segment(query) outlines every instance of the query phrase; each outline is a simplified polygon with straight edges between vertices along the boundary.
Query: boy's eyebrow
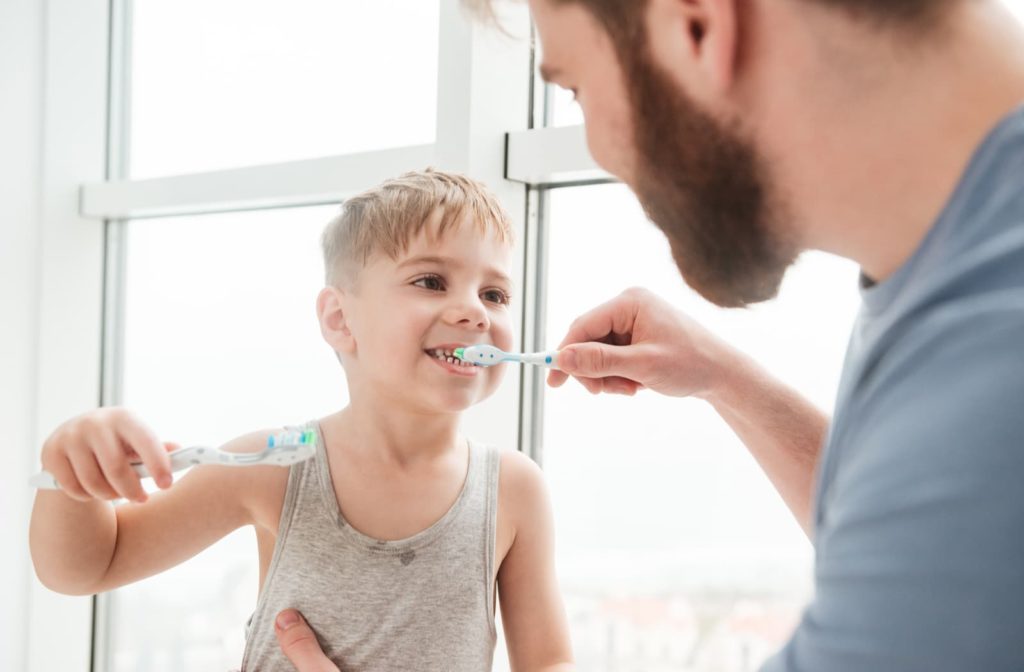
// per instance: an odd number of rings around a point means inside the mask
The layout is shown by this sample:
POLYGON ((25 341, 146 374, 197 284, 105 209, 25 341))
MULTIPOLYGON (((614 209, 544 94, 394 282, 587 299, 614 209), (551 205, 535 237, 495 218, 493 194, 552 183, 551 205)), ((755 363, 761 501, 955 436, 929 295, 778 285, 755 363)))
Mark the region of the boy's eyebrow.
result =
MULTIPOLYGON (((433 255, 422 255, 411 257, 399 263, 397 267, 400 269, 409 266, 420 264, 432 264, 445 266, 460 267, 464 265, 462 261, 456 258, 433 255)), ((496 267, 490 267, 488 270, 490 274, 510 284, 513 282, 510 277, 496 267)))

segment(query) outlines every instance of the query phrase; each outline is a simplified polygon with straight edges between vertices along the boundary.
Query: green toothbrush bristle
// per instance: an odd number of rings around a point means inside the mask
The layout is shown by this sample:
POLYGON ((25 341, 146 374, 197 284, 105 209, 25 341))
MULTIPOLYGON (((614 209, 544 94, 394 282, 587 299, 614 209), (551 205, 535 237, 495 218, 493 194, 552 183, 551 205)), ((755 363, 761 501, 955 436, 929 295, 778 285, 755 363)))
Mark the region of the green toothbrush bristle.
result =
POLYGON ((460 360, 464 360, 465 359, 464 354, 465 349, 460 347, 461 348, 456 348, 454 351, 454 356, 460 360))

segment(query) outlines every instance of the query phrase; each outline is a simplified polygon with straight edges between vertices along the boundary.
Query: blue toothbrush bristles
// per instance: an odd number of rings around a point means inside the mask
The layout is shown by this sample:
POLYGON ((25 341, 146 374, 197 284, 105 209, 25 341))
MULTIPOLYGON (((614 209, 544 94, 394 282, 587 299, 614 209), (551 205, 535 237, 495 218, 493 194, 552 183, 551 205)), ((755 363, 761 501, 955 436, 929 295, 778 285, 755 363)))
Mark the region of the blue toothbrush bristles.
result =
POLYGON ((311 445, 316 443, 315 433, 311 430, 307 430, 300 432, 287 432, 269 436, 267 442, 267 447, 272 448, 276 446, 289 445, 311 445))

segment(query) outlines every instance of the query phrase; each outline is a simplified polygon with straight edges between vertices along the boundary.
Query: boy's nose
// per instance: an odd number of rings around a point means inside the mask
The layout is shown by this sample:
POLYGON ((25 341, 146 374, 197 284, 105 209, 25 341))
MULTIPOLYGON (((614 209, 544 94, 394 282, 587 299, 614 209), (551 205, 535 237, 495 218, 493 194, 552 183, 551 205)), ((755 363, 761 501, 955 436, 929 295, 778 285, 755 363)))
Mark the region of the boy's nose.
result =
POLYGON ((464 328, 483 331, 489 328, 490 322, 487 311, 479 299, 455 302, 446 309, 445 318, 448 323, 464 328))

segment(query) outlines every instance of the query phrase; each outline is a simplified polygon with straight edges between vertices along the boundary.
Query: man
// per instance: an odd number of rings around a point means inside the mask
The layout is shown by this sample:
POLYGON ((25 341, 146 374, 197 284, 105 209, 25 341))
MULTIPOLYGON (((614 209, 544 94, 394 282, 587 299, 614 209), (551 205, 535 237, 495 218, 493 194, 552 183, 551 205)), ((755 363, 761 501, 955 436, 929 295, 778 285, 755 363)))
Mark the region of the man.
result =
POLYGON ((1024 33, 999 0, 529 0, 543 45, 545 78, 575 92, 586 118, 588 143, 596 161, 631 187, 667 237, 683 278, 706 298, 724 306, 740 306, 774 297, 785 270, 801 251, 815 248, 847 257, 861 264, 864 305, 850 341, 834 415, 831 420, 747 358, 647 292, 632 289, 576 320, 562 344, 561 371, 550 373, 549 383, 558 387, 570 374, 593 392, 633 394, 641 388, 707 400, 742 438, 816 546, 816 594, 791 640, 765 667, 766 672, 959 671, 1024 670, 1024 112, 1024 33))

